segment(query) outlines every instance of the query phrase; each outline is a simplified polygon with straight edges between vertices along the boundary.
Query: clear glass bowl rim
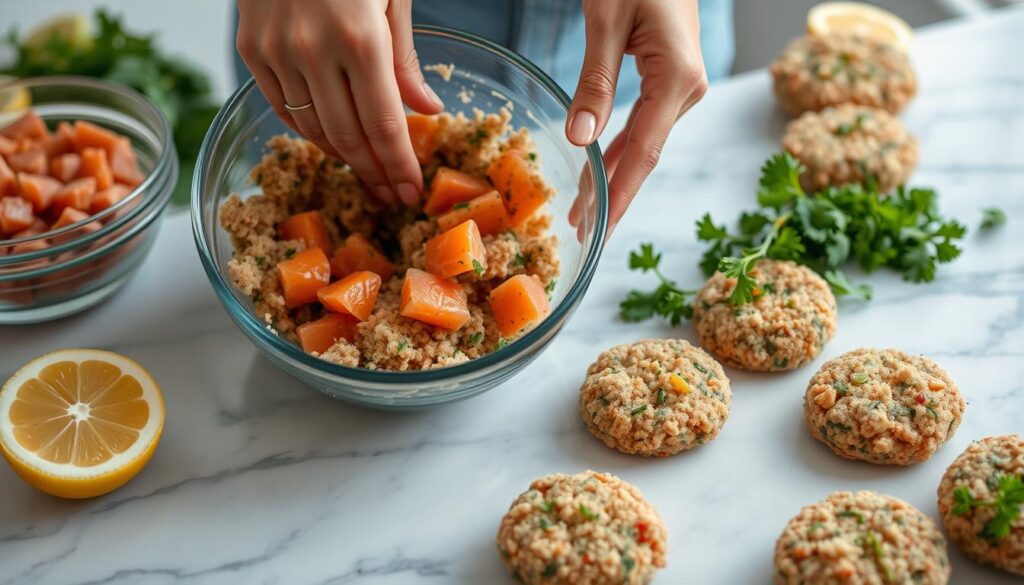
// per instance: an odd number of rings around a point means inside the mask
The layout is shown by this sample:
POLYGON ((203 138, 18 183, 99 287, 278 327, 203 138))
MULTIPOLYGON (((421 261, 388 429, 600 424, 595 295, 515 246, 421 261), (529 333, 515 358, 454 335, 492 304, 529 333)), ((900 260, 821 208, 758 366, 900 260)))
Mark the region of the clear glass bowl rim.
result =
MULTIPOLYGON (((0 90, 8 91, 21 86, 30 89, 35 86, 56 85, 62 84, 83 86, 93 90, 109 92, 129 101, 147 113, 149 117, 157 122, 158 129, 156 133, 161 145, 161 152, 153 167, 142 182, 116 204, 83 220, 58 229, 38 235, 2 241, 5 246, 10 246, 49 239, 74 232, 86 224, 113 215, 136 199, 144 198, 147 193, 158 193, 153 184, 162 180, 161 171, 173 164, 170 158, 175 156, 172 133, 168 120, 146 97, 132 88, 116 82, 75 75, 55 75, 13 80, 0 83, 0 90)), ((143 204, 134 208, 128 213, 105 225, 99 230, 41 250, 8 255, 3 257, 2 265, 15 264, 83 247, 125 226, 148 208, 143 204)), ((26 274, 18 274, 17 278, 25 278, 26 274)), ((38 276, 34 271, 30 276, 38 276)))
MULTIPOLYGON (((608 197, 606 175, 600 149, 595 142, 585 148, 592 173, 596 203, 595 233, 585 255, 579 275, 563 299, 539 326, 500 349, 462 364, 434 369, 410 371, 396 371, 355 368, 332 363, 305 353, 301 349, 268 330, 266 324, 258 319, 232 294, 231 287, 219 270, 203 232, 201 194, 204 165, 196 164, 192 182, 191 216, 194 236, 204 269, 213 283, 216 294, 235 319, 248 333, 276 352, 306 367, 347 380, 377 384, 408 384, 433 382, 470 376, 477 371, 495 367, 529 349, 548 335, 553 328, 563 323, 580 301, 596 271, 607 231, 608 213, 608 197)), ((414 36, 432 36, 450 39, 482 49, 510 62, 551 93, 567 111, 571 105, 571 99, 551 78, 527 59, 504 47, 478 36, 451 28, 429 25, 416 25, 413 30, 414 36)), ((258 91, 251 77, 224 104, 213 121, 201 146, 197 161, 207 160, 214 129, 220 130, 225 126, 226 116, 252 91, 258 91)))

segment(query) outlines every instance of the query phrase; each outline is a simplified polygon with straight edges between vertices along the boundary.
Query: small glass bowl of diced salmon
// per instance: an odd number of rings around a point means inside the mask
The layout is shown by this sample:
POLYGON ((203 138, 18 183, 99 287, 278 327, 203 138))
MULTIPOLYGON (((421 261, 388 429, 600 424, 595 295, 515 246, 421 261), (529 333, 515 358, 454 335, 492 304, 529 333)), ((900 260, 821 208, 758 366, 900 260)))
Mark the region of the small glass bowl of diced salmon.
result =
POLYGON ((168 123, 161 113, 139 93, 116 84, 78 77, 45 77, 0 83, 0 92, 25 91, 31 96, 31 108, 0 114, 0 324, 40 322, 57 318, 88 308, 106 298, 123 285, 145 257, 156 234, 156 224, 173 191, 179 169, 168 123))
POLYGON ((415 29, 414 41, 429 82, 445 103, 445 113, 433 116, 410 114, 405 121, 424 179, 423 200, 416 206, 390 207, 375 198, 344 163, 329 158, 314 145, 288 132, 251 80, 229 99, 208 132, 193 185, 193 228, 200 256, 217 296, 238 326, 275 365, 335 398, 380 408, 397 409, 426 407, 469 397, 495 387, 529 364, 558 335, 580 302, 596 268, 607 227, 607 188, 598 147, 578 148, 567 142, 563 130, 570 100, 555 83, 521 57, 483 39, 435 26, 415 29))

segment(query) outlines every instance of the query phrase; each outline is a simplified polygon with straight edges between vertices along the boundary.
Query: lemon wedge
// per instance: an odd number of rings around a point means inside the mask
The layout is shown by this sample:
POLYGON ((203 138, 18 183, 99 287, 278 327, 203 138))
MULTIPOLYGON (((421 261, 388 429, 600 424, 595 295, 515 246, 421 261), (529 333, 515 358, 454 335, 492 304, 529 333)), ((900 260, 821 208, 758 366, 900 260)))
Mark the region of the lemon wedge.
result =
POLYGON ((85 15, 74 13, 58 15, 45 21, 31 30, 24 41, 27 47, 38 49, 45 47, 51 39, 56 38, 67 43, 70 48, 77 50, 84 50, 92 47, 93 41, 90 21, 85 15))
POLYGON ((137 475, 153 455, 163 429, 165 409, 162 393, 151 375, 137 363, 119 354, 93 349, 68 349, 47 354, 30 361, 15 373, 0 390, 0 451, 17 474, 30 485, 48 494, 68 498, 88 498, 105 494, 121 486, 137 475))
POLYGON ((848 33, 857 34, 888 42, 903 51, 908 51, 913 36, 912 29, 906 21, 891 12, 878 7, 858 2, 825 2, 815 6, 808 12, 807 23, 808 32, 813 35, 822 36, 839 33, 848 33))
POLYGON ((15 78, 7 76, 0 75, 0 124, 12 121, 18 117, 26 110, 31 107, 32 102, 31 98, 31 94, 25 87, 19 87, 7 86, 8 82, 15 81, 15 78))

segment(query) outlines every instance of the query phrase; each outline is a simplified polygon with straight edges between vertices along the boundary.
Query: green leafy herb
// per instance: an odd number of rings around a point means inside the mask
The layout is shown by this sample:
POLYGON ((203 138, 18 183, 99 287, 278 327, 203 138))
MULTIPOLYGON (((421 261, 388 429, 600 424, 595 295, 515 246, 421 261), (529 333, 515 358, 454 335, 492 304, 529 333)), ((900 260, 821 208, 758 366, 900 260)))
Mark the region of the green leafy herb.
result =
POLYGON ((472 345, 476 345, 480 343, 483 339, 484 333, 480 331, 471 334, 468 342, 472 345))
POLYGON ((260 256, 254 257, 257 264, 257 266, 261 268, 264 267, 266 259, 265 256, 260 256))
POLYGON ((474 259, 472 261, 472 266, 475 273, 479 278, 484 272, 484 268, 478 260, 474 259))
POLYGON ((545 500, 541 505, 542 510, 547 513, 553 512, 554 502, 545 500))
POLYGON ((497 351, 503 348, 509 344, 509 340, 503 338, 499 338, 495 344, 494 349, 494 351, 497 351))
POLYGON ((527 154, 530 161, 536 161, 537 159, 537 155, 535 152, 531 152, 527 154))
POLYGON ((986 230, 990 230, 1005 224, 1007 220, 1007 217, 1004 211, 1000 208, 990 207, 982 210, 983 218, 979 229, 986 230))
POLYGON ((472 146, 477 146, 488 136, 488 132, 482 128, 477 128, 473 134, 468 137, 468 141, 472 146))
POLYGON ((653 291, 647 292, 631 290, 620 304, 620 314, 623 319, 630 322, 641 321, 657 315, 668 319, 671 325, 678 325, 682 320, 691 318, 693 314, 693 305, 686 300, 688 296, 692 297, 696 291, 680 289, 675 282, 665 277, 659 269, 662 254, 655 252, 651 243, 643 243, 638 250, 630 253, 629 262, 629 270, 639 270, 643 272, 653 271, 661 283, 653 291))
POLYGON ((5 40, 13 53, 13 61, 0 69, 0 73, 17 78, 28 78, 47 75, 82 75, 121 83, 144 93, 169 120, 181 166, 173 197, 176 203, 188 203, 192 172, 202 140, 219 107, 207 75, 193 64, 167 54, 157 45, 154 35, 142 35, 125 30, 120 18, 101 9, 95 12, 93 31, 85 37, 72 33, 54 30, 48 38, 20 37, 16 30, 12 30, 5 40))
POLYGON ((586 505, 581 503, 579 506, 578 510, 581 516, 586 520, 594 520, 598 518, 598 514, 589 509, 586 505))
POLYGON ((954 490, 954 497, 955 505, 953 509, 953 515, 962 515, 977 507, 986 507, 993 508, 996 513, 985 525, 980 533, 982 537, 992 540, 996 540, 1006 537, 1010 532, 1011 524, 1021 515, 1024 504, 1024 476, 1003 474, 998 477, 994 498, 980 500, 973 497, 968 487, 964 486, 959 487, 954 490))
POLYGON ((399 353, 409 345, 409 340, 406 338, 401 341, 398 345, 396 351, 399 353))
POLYGON ((542 516, 538 518, 538 525, 543 531, 551 527, 550 521, 542 516))
POLYGON ((868 381, 869 377, 867 373, 863 371, 858 371, 851 374, 850 379, 854 384, 859 385, 866 383, 868 381))
POLYGON ((656 395, 656 403, 659 407, 664 404, 667 398, 667 394, 664 389, 659 389, 656 395))
POLYGON ((551 298, 554 290, 557 284, 557 279, 552 279, 545 285, 545 291, 549 299, 551 298))
POLYGON ((467 202, 462 202, 454 205, 453 205, 452 209, 455 210, 468 209, 471 205, 467 202))
POLYGON ((520 267, 525 266, 528 261, 527 257, 517 252, 514 257, 512 264, 515 267, 520 267))
POLYGON ((707 213, 697 224, 697 238, 709 244, 700 262, 701 269, 709 275, 718 270, 738 280, 729 301, 736 304, 753 301, 758 286, 749 272, 760 258, 792 260, 822 273, 837 295, 852 295, 869 298, 869 287, 851 285, 840 269, 849 261, 855 261, 866 273, 885 267, 899 271, 908 282, 933 281, 937 265, 955 260, 961 251, 956 242, 964 237, 967 229, 956 221, 942 218, 937 211, 937 193, 930 189, 900 187, 891 193, 881 194, 874 182, 831 187, 814 194, 807 194, 800 185, 799 176, 806 169, 786 152, 773 156, 763 165, 757 197, 761 209, 741 214, 736 233, 717 225, 707 213))
POLYGON ((848 517, 855 518, 858 524, 862 524, 864 522, 864 518, 862 514, 858 511, 854 510, 844 510, 838 513, 838 517, 848 517))
POLYGON ((296 252, 295 248, 290 247, 286 249, 285 253, 285 257, 289 259, 293 257, 296 253, 296 252))
POLYGON ((881 544, 874 532, 869 531, 864 535, 862 543, 872 555, 877 566, 882 574, 884 583, 893 583, 893 576, 891 570, 885 560, 881 544))
POLYGON ((649 406, 650 405, 644 404, 635 408, 633 408, 630 412, 630 416, 640 414, 648 410, 649 406))

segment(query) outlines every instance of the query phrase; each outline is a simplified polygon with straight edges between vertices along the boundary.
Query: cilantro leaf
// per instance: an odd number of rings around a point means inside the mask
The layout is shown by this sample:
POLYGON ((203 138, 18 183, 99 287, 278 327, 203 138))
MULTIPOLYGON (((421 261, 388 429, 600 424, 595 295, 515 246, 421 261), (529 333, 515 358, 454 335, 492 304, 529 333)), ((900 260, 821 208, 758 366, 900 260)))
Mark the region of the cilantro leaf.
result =
POLYGON ((629 269, 634 270, 639 269, 644 272, 651 270, 657 270, 659 264, 661 259, 661 253, 655 254, 653 249, 653 245, 649 243, 644 243, 640 245, 639 250, 631 252, 629 258, 629 269))
POLYGON ((1012 523, 1021 516, 1021 508, 1024 504, 1024 476, 1005 474, 1001 474, 998 479, 994 497, 987 500, 979 500, 972 495, 968 487, 962 486, 955 489, 953 494, 955 505, 952 511, 954 515, 963 515, 969 513, 973 508, 982 507, 994 508, 996 513, 984 526, 980 535, 991 540, 999 540, 1009 535, 1012 523))
POLYGON ((652 243, 643 243, 638 250, 630 253, 629 266, 631 270, 639 270, 643 272, 653 271, 661 282, 653 291, 647 292, 632 289, 620 304, 620 315, 623 320, 631 322, 642 321, 655 316, 665 317, 672 326, 676 326, 684 319, 690 319, 693 314, 693 307, 688 301, 688 297, 692 297, 696 291, 680 289, 675 282, 665 277, 658 269, 662 254, 655 253, 652 243))
POLYGON ((836 296, 841 296, 852 295, 864 300, 870 300, 872 297, 872 289, 867 285, 855 285, 851 284, 843 272, 836 270, 830 270, 825 273, 824 277, 832 289, 836 296))
POLYGON ((986 230, 990 230, 1003 225, 1007 222, 1007 217, 1005 213, 1002 209, 993 207, 982 209, 983 218, 979 229, 986 230))

